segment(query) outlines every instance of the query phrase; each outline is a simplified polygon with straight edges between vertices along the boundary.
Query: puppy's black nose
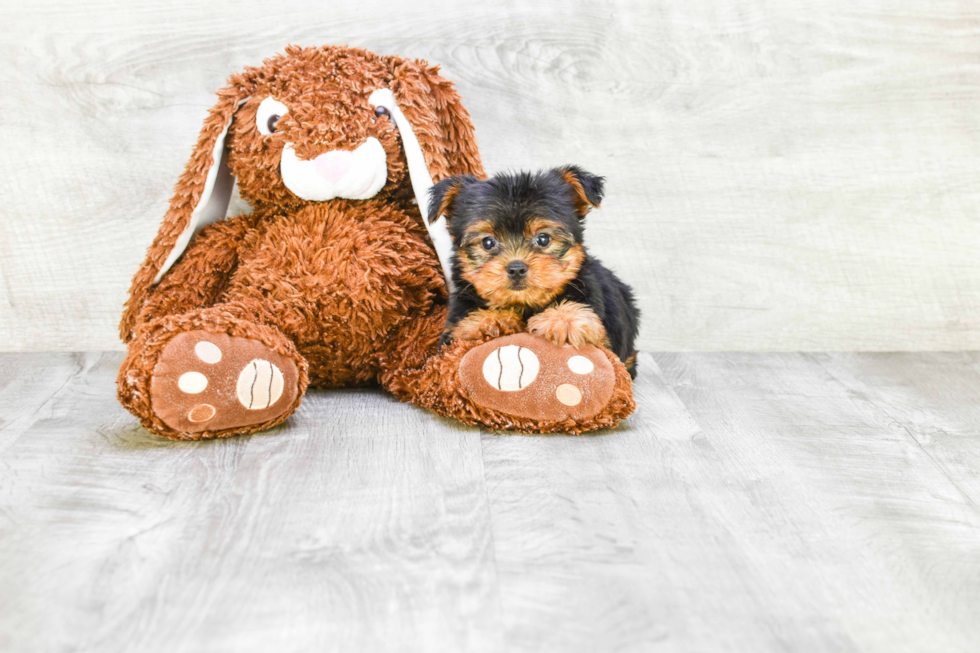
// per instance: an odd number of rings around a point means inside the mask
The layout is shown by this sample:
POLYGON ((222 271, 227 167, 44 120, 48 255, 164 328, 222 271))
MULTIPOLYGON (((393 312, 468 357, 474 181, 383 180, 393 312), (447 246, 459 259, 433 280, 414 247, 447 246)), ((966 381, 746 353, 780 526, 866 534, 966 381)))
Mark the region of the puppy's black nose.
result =
POLYGON ((528 268, 527 264, 521 261, 511 261, 506 267, 506 271, 509 278, 514 281, 523 279, 527 274, 528 268))

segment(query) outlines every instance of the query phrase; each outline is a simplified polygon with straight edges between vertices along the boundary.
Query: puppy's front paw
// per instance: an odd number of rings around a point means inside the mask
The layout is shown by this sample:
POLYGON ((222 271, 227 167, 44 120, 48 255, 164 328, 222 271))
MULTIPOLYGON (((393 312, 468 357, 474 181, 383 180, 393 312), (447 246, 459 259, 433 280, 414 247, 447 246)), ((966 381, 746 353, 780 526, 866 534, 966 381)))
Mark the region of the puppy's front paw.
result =
POLYGON ((444 347, 450 343, 453 339, 452 330, 446 329, 440 336, 437 346, 437 351, 441 350, 444 347))
POLYGON ((527 324, 529 332, 544 337, 558 346, 569 345, 580 348, 590 344, 599 345, 607 345, 607 335, 601 321, 591 308, 581 303, 563 301, 552 307, 547 309, 529 319, 527 324))
POLYGON ((514 311, 498 309, 479 309, 460 321, 450 334, 450 339, 473 340, 486 340, 521 332, 523 328, 523 323, 521 319, 514 311))

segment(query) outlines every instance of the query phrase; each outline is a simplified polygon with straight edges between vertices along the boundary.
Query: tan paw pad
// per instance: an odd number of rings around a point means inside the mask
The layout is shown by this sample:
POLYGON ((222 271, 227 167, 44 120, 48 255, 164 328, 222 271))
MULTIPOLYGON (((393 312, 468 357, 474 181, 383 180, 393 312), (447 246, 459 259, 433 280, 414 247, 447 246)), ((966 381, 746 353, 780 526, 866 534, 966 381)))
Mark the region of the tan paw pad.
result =
POLYGON ((215 416, 216 412, 215 407, 208 404, 199 404, 192 409, 188 414, 188 418, 191 422, 198 423, 209 421, 215 416))
POLYGON ((574 355, 569 358, 567 364, 569 369, 573 372, 580 375, 586 375, 591 373, 594 369, 594 365, 590 359, 580 355, 574 355))
POLYGON ((221 361, 222 355, 221 349, 213 343, 208 341, 200 341, 195 346, 195 353, 198 358, 204 362, 210 364, 216 364, 221 361))
POLYGON ((556 388, 555 395, 559 402, 567 406, 575 406, 581 403, 582 399, 582 395, 576 386, 569 384, 561 384, 556 388))
POLYGON ((540 367, 539 361, 536 355, 529 349, 514 345, 507 345, 499 348, 485 360, 482 368, 484 379, 494 388, 503 391, 509 392, 521 390, 531 384, 537 377, 540 367))
POLYGON ((282 395, 284 379, 282 373, 277 366, 264 359, 253 359, 240 372, 237 383, 236 392, 239 401, 247 410, 262 410, 274 405, 282 395))
POLYGON ((194 371, 185 373, 179 377, 177 384, 179 389, 183 392, 189 394, 198 394, 202 392, 207 388, 208 380, 204 374, 194 371))

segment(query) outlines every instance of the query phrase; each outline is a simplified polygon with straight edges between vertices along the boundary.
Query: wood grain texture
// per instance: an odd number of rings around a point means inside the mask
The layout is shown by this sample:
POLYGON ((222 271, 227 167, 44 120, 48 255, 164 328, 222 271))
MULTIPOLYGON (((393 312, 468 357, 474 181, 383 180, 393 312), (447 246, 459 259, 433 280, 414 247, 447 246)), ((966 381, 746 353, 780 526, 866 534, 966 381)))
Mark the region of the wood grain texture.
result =
POLYGON ((121 356, 108 354, 0 354, 0 650, 14 653, 76 651, 485 651, 573 653, 595 651, 974 651, 980 649, 980 402, 980 357, 973 354, 642 354, 636 389, 638 411, 622 429, 589 437, 496 435, 458 426, 370 390, 313 392, 286 425, 263 435, 197 443, 174 443, 149 436, 113 400, 113 379, 121 356))
POLYGON ((128 283, 150 242, 215 91, 231 72, 280 50, 287 44, 345 43, 437 61, 458 85, 473 116, 488 171, 576 163, 608 178, 607 201, 589 221, 590 248, 636 287, 644 313, 640 347, 655 350, 947 350, 980 348, 980 219, 980 7, 958 0, 912 4, 898 0, 790 0, 786 2, 666 0, 471 3, 443 0, 396 3, 330 2, 67 2, 3 4, 0 175, 0 350, 119 348, 115 328, 128 283))
POLYGON ((638 409, 627 430, 587 439, 525 439, 484 436, 484 449, 502 596, 506 599, 505 628, 510 651, 619 650, 651 651, 727 650, 740 651, 802 650, 875 651, 975 650, 980 644, 980 538, 980 507, 971 495, 975 490, 980 411, 975 400, 980 378, 961 355, 940 361, 924 356, 668 354, 642 357, 637 392, 638 409), (945 439, 958 441, 960 455, 931 452, 912 433, 926 431, 920 425, 946 422, 945 411, 954 412, 961 427, 945 439), (946 381, 944 392, 933 391, 931 383, 946 381), (875 383, 884 375, 891 383, 879 390, 875 383), (910 403, 889 403, 900 395, 910 403))
POLYGON ((312 393, 287 425, 264 434, 185 447, 149 436, 116 404, 111 389, 121 356, 112 355, 0 357, 0 368, 47 380, 43 402, 39 381, 4 386, 0 460, 0 651, 332 651, 489 650, 495 646, 498 600, 479 436, 377 392, 312 393))

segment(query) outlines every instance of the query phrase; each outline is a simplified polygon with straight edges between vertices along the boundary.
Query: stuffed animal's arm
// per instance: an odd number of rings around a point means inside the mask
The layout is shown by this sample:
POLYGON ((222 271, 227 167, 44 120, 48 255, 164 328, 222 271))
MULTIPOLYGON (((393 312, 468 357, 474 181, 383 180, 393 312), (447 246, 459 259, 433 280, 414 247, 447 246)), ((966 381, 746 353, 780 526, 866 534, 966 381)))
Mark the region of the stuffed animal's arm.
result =
POLYGON ((155 287, 151 288, 144 301, 137 304, 132 296, 128 302, 121 323, 121 334, 127 343, 132 338, 139 325, 160 316, 183 313, 194 309, 213 305, 237 266, 239 250, 246 234, 255 222, 252 216, 240 215, 207 226, 195 235, 188 247, 181 257, 155 287))

